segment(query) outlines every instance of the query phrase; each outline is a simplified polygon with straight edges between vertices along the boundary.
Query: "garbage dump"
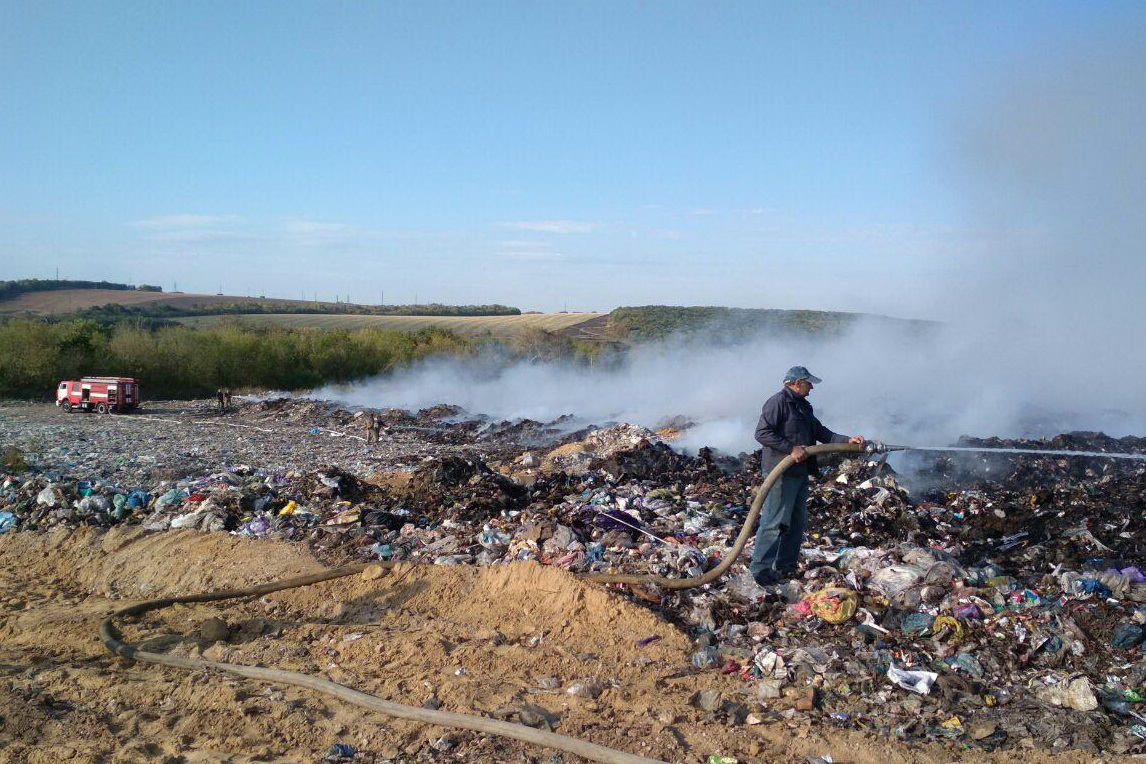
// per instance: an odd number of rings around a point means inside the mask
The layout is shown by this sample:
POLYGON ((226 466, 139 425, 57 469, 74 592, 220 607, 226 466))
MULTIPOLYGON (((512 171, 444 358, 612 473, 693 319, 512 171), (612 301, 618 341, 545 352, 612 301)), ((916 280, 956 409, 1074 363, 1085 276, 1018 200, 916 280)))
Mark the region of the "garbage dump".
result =
MULTIPOLYGON (((651 585, 617 589, 687 632, 696 648, 679 670, 731 675, 744 683, 742 702, 698 696, 694 702, 731 725, 806 719, 829 727, 861 730, 903 741, 946 741, 967 749, 1076 750, 1117 754, 1146 752, 1146 565, 1143 555, 1146 462, 991 452, 994 447, 1146 454, 1146 439, 1071 432, 1048 440, 963 439, 958 445, 984 451, 907 453, 892 467, 884 457, 824 458, 809 501, 810 528, 798 578, 780 587, 759 588, 746 571, 747 554, 722 581, 694 589, 662 591, 651 585)), ((14 430, 2 434, 20 448, 25 469, 10 469, 0 484, 0 532, 45 531, 61 527, 136 524, 152 532, 185 529, 306 544, 328 562, 399 560, 446 565, 493 565, 529 559, 577 573, 621 572, 683 578, 698 576, 721 560, 739 529, 760 479, 756 455, 681 454, 653 431, 627 424, 571 431, 571 422, 488 422, 447 406, 416 413, 384 410, 383 447, 400 448, 384 465, 351 439, 353 412, 331 404, 287 398, 243 403, 230 423, 256 430, 268 417, 300 424, 321 460, 308 470, 277 470, 274 452, 245 453, 241 444, 218 453, 187 449, 174 432, 168 453, 109 466, 89 443, 53 451, 24 446, 14 430)))

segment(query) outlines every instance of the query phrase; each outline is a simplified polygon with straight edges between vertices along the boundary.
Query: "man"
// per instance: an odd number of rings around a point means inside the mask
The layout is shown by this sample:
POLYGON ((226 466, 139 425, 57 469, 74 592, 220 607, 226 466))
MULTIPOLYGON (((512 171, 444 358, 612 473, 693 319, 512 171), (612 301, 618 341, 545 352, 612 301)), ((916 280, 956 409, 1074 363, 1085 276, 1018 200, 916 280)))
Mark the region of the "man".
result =
POLYGON ((794 576, 806 526, 809 476, 816 468, 815 459, 807 454, 805 448, 818 443, 865 443, 863 436, 849 437, 832 432, 815 417, 810 403, 806 400, 814 385, 822 382, 801 365, 790 368, 783 380, 783 388, 764 403, 755 434, 756 440, 763 446, 761 465, 763 475, 768 475, 781 460, 790 455, 795 462, 772 488, 762 506, 750 570, 757 583, 762 587, 780 583, 794 576))
POLYGON ((359 412, 355 414, 355 418, 362 417, 362 425, 365 435, 365 441, 369 444, 379 442, 379 432, 381 425, 381 416, 373 412, 359 412))

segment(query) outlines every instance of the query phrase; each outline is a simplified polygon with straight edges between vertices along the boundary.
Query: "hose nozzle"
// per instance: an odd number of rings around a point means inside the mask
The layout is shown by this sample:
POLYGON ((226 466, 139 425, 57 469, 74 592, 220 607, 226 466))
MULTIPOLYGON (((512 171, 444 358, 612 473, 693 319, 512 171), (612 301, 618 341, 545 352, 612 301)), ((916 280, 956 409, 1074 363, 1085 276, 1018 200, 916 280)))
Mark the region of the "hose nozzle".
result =
POLYGON ((874 454, 887 453, 892 451, 905 450, 909 447, 905 446, 885 444, 880 441, 865 441, 864 452, 868 454, 874 454))

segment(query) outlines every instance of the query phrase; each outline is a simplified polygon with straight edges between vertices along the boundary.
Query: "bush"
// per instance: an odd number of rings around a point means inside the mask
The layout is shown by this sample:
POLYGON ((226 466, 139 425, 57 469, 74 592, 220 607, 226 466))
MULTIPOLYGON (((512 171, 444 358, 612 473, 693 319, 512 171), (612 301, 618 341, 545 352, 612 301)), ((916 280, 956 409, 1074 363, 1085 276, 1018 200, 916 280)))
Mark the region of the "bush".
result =
POLYGON ((467 353, 476 343, 445 329, 434 327, 411 332, 370 329, 359 331, 245 325, 236 319, 204 330, 175 325, 154 329, 125 325, 106 327, 86 319, 56 323, 27 319, 15 319, 0 323, 0 397, 41 398, 51 394, 59 380, 91 375, 131 376, 140 380, 145 396, 159 398, 203 397, 212 394, 218 387, 299 390, 330 383, 347 382, 375 375, 428 355, 467 353))
POLYGON ((28 467, 23 451, 17 446, 13 445, 8 445, 4 451, 3 463, 6 471, 13 473, 18 473, 26 471, 28 467))

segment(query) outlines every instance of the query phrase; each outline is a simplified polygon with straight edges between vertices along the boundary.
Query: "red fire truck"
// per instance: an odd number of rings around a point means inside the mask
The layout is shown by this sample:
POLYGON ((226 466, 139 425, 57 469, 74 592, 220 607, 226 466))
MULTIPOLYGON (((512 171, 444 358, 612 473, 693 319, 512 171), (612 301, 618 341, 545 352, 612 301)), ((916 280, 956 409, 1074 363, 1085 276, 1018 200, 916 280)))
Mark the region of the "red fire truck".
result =
POLYGON ((132 411, 137 408, 141 401, 139 384, 136 379, 123 377, 84 377, 77 381, 61 381, 58 386, 56 396, 56 405, 66 411, 76 410, 100 413, 117 412, 124 413, 132 411))

